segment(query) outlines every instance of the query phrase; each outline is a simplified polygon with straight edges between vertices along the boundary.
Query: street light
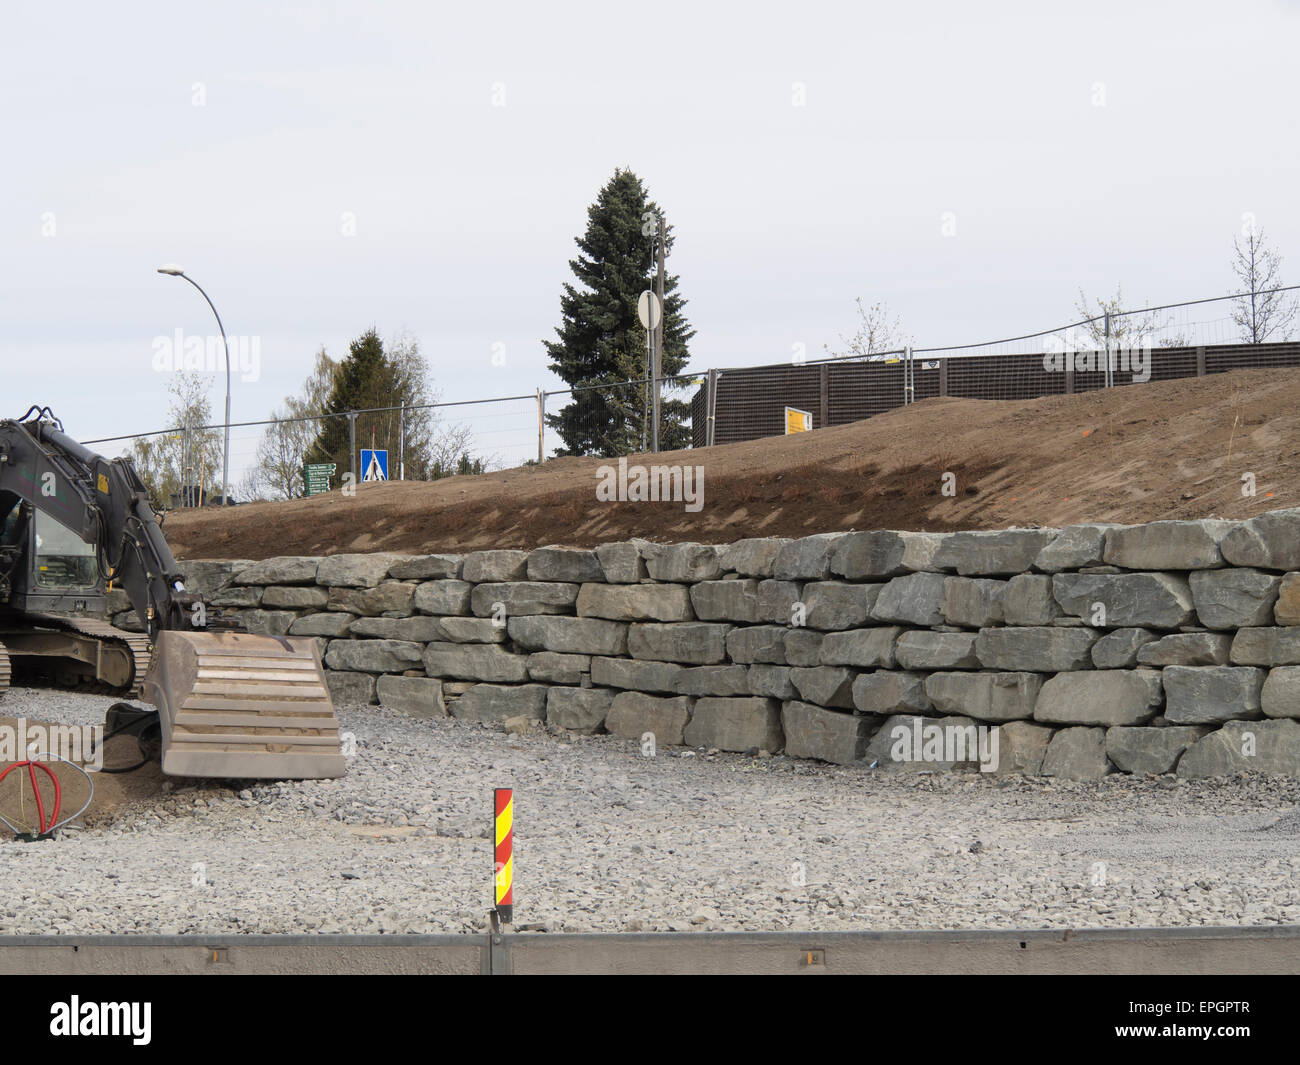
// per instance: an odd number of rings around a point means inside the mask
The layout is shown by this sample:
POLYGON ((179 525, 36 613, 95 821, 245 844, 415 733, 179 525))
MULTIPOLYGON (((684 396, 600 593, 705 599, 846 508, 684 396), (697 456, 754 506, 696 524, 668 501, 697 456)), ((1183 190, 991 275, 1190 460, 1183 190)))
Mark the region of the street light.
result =
POLYGON ((213 303, 201 286, 186 274, 181 266, 172 262, 158 267, 157 272, 161 274, 183 278, 195 287, 205 299, 213 312, 222 338, 226 365, 226 389, 224 430, 222 499, 223 505, 229 505, 229 476, 230 418, 231 401, 230 390, 230 356, 229 345, 218 313, 213 303))

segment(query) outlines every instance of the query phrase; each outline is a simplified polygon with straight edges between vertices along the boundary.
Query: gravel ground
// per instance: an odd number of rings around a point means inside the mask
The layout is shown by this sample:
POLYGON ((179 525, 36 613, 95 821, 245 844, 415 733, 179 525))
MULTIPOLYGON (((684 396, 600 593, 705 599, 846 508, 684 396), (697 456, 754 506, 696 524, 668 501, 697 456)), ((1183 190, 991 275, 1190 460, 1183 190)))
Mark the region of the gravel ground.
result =
MULTIPOLYGON (((356 736, 356 753, 343 780, 278 783, 168 781, 160 795, 126 806, 116 822, 40 843, 0 842, 0 933, 482 932, 491 900, 491 788, 515 787, 515 914, 518 930, 564 931, 992 928, 1300 923, 1300 781, 1275 776, 1194 782, 1114 776, 1096 784, 907 773, 671 749, 644 759, 635 745, 606 736, 568 740, 543 733, 519 737, 445 721, 418 721, 375 708, 339 708, 342 723, 356 736)), ((16 688, 4 698, 4 713, 77 724, 100 722, 111 698, 16 688)))

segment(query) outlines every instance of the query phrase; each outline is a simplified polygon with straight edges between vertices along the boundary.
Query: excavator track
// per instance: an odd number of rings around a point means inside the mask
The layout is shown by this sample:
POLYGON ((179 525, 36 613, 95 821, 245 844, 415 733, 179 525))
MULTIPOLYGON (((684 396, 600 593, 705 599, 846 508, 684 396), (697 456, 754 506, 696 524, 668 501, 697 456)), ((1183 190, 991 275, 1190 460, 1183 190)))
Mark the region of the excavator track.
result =
POLYGON ((117 628, 105 620, 83 616, 28 612, 21 616, 41 627, 69 631, 92 638, 96 641, 125 647, 129 653, 133 663, 132 678, 125 686, 114 686, 114 691, 137 696, 142 692, 142 684, 151 664, 152 648, 148 637, 142 633, 133 633, 117 628))
POLYGON ((12 672, 10 659, 7 650, 2 643, 0 646, 0 696, 10 688, 12 672))

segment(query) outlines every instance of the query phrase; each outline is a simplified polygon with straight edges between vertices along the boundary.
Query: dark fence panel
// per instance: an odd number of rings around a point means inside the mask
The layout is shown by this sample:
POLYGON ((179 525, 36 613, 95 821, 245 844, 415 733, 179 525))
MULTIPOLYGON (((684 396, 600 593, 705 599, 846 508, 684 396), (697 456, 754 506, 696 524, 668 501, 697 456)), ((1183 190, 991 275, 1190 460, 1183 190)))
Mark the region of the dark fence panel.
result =
MULTIPOLYGON (((784 408, 790 406, 812 412, 814 428, 845 424, 904 406, 905 369, 901 361, 845 360, 807 365, 784 365, 718 370, 714 443, 736 442, 785 433, 784 408)), ((912 365, 915 400, 942 396, 981 399, 1016 400, 1097 390, 1105 387, 1104 363, 1098 356, 1097 370, 1076 370, 1070 374, 1045 368, 1042 353, 916 359, 912 365)), ((1246 368, 1300 367, 1300 341, 1274 344, 1151 349, 1148 369, 1151 381, 1170 380, 1246 368)), ((707 427, 707 385, 700 388, 691 400, 693 446, 705 446, 707 427)), ((1116 386, 1144 383, 1133 379, 1135 364, 1117 365, 1113 377, 1116 386)))

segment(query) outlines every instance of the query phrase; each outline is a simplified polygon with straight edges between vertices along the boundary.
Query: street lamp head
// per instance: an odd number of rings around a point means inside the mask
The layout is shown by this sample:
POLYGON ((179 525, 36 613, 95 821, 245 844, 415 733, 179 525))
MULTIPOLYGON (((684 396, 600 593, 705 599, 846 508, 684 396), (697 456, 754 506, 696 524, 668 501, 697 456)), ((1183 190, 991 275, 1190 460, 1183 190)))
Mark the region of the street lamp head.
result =
POLYGON ((157 268, 157 273, 173 276, 184 276, 183 268, 179 265, 174 263, 168 263, 157 268))

